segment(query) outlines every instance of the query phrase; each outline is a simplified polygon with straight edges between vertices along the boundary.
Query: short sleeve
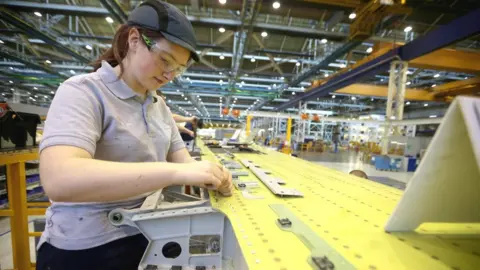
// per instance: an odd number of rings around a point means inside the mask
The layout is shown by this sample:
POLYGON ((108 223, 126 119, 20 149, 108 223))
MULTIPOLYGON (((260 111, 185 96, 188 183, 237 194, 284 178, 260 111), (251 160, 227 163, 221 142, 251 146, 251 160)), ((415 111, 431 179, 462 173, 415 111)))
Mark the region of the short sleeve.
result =
POLYGON ((40 151, 48 147, 58 145, 65 145, 78 147, 85 150, 94 156, 97 142, 100 138, 102 130, 102 112, 100 102, 94 92, 85 85, 74 81, 65 81, 58 89, 49 109, 44 127, 44 132, 42 140, 40 144, 40 151))

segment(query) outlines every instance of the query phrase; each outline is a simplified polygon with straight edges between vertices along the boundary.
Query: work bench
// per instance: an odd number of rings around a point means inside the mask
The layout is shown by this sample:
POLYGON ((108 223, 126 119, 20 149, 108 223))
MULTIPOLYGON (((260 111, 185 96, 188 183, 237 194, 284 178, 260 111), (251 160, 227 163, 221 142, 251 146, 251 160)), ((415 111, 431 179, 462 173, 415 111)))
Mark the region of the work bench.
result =
POLYGON ((19 270, 35 268, 35 264, 31 263, 30 258, 30 252, 29 237, 39 237, 42 232, 29 232, 28 227, 28 215, 44 215, 46 208, 49 204, 48 202, 27 202, 27 197, 26 188, 27 190, 25 167, 25 162, 39 159, 38 148, 31 148, 31 149, 8 151, 0 152, 0 165, 6 165, 6 171, 7 187, 9 208, 4 210, 0 210, 0 216, 6 216, 10 218, 11 235, 12 243, 13 264, 14 268, 19 270))
MULTIPOLYGON (((212 206, 226 215, 230 221, 242 252, 249 269, 320 269, 312 261, 311 256, 326 257, 338 269, 480 269, 480 239, 467 234, 454 234, 439 232, 441 225, 422 226, 413 232, 389 233, 384 230, 385 225, 403 194, 403 191, 371 181, 353 176, 284 154, 261 148, 265 154, 234 153, 234 160, 239 162, 245 159, 270 172, 271 177, 279 178, 285 182, 285 187, 294 188, 302 193, 304 197, 280 197, 275 195, 261 183, 246 196, 241 190, 236 189, 232 197, 224 197, 214 192, 210 192, 212 206), (287 218, 292 224, 286 228, 282 228, 279 219, 287 218)), ((204 159, 218 162, 218 157, 227 159, 229 155, 214 154, 207 147, 200 143, 204 159)), ((249 176, 240 176, 238 180, 251 182, 258 180, 251 172, 249 176)))

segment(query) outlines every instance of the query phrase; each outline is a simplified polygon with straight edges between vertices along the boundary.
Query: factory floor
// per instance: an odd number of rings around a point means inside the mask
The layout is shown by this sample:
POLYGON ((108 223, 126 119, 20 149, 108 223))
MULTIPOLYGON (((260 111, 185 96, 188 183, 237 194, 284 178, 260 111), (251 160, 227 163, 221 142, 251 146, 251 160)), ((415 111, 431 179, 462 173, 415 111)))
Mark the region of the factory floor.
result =
MULTIPOLYGON (((401 189, 405 189, 405 184, 409 182, 414 173, 410 172, 398 172, 378 171, 371 165, 363 163, 360 159, 361 155, 352 151, 342 151, 337 153, 323 152, 324 153, 312 152, 300 152, 298 157, 321 165, 347 173, 356 169, 363 170, 368 176, 370 180, 395 187, 401 189)), ((0 218, 0 269, 13 269, 11 242, 10 223, 8 218, 0 218)), ((30 238, 31 261, 35 262, 35 245, 34 238, 30 238)), ((33 225, 32 220, 43 217, 29 217, 29 230, 33 232, 33 225)))
POLYGON ((386 184, 403 189, 413 176, 414 172, 402 172, 382 171, 376 170, 374 166, 363 162, 361 159, 362 154, 351 151, 341 151, 337 153, 327 152, 299 152, 298 157, 321 165, 347 173, 353 170, 361 170, 365 172, 370 180, 386 184))
MULTIPOLYGON (((10 228, 10 222, 9 218, 3 217, 0 220, 0 269, 13 269, 12 250, 12 246, 10 228)), ((30 254, 31 262, 35 262, 35 241, 33 237, 30 237, 30 250, 31 250, 30 254)), ((41 216, 29 216, 29 231, 33 231, 33 220, 40 218, 44 218, 41 216)))

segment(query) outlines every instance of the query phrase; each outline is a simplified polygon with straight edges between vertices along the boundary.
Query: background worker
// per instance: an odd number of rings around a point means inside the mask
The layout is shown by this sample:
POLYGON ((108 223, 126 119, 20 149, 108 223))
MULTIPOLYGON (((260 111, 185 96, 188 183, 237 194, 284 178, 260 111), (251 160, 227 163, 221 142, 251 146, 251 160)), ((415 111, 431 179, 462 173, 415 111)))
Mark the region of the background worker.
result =
POLYGON ((155 98, 154 90, 166 84, 185 70, 191 60, 199 60, 195 51, 196 41, 192 26, 186 17, 173 5, 155 0, 144 2, 129 14, 128 23, 119 27, 114 36, 112 47, 103 54, 95 65, 93 73, 72 77, 61 84, 50 107, 44 129, 44 134, 40 147, 40 174, 43 188, 52 202, 46 213, 46 226, 39 243, 36 267, 40 270, 137 269, 148 242, 138 229, 128 226, 114 226, 109 223, 108 213, 115 208, 133 209, 140 206, 147 196, 158 190, 171 185, 188 185, 213 188, 224 194, 230 194, 232 187, 230 172, 219 165, 206 161, 197 162, 190 157, 180 136, 172 116, 163 100, 155 98))
MULTIPOLYGON (((188 123, 193 124, 198 118, 195 116, 187 117, 172 113, 173 118, 176 123, 178 129, 180 133, 187 134, 192 137, 194 136, 194 132, 183 125, 179 123, 188 123)), ((157 95, 160 96, 166 103, 166 98, 164 94, 160 91, 162 90, 157 90, 157 95)))

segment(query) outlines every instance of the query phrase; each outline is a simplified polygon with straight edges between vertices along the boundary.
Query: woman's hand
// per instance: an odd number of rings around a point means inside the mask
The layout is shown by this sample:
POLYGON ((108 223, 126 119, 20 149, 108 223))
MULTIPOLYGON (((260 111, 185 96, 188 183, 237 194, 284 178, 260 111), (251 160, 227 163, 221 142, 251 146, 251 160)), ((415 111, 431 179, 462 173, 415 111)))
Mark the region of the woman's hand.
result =
POLYGON ((203 187, 211 189, 218 189, 222 185, 224 177, 224 173, 221 166, 216 164, 209 161, 201 161, 197 162, 186 163, 182 164, 181 170, 178 174, 176 184, 183 184, 196 186, 203 187))
POLYGON ((232 175, 230 171, 227 168, 223 167, 223 181, 218 190, 222 195, 227 196, 231 196, 232 194, 233 186, 232 179, 232 175))

